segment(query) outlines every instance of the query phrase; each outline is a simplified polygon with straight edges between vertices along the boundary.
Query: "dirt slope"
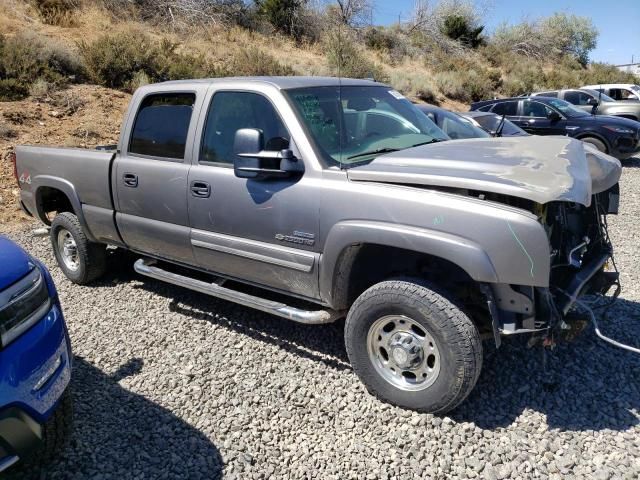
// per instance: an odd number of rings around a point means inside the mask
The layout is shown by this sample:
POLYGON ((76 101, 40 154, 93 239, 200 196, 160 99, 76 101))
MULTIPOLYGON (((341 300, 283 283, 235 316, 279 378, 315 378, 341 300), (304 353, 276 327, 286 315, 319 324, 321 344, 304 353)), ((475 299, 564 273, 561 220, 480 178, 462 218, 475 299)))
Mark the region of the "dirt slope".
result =
POLYGON ((86 147, 90 148, 100 144, 116 143, 122 118, 130 97, 128 94, 96 86, 86 85, 77 85, 56 93, 50 97, 42 99, 30 98, 15 102, 0 102, 0 232, 4 231, 7 225, 27 220, 27 216, 23 214, 18 206, 19 190, 13 176, 13 169, 8 155, 19 144, 86 147))

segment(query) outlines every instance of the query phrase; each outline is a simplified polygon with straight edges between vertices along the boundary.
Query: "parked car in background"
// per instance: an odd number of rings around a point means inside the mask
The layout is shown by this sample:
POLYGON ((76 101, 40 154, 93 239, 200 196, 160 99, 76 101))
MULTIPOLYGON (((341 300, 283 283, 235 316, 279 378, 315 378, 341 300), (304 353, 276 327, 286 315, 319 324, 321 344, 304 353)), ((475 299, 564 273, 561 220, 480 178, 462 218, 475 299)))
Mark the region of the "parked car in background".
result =
POLYGON ((491 136, 485 130, 478 126, 473 122, 457 113, 449 111, 445 109, 431 105, 423 104, 419 104, 415 106, 423 112, 443 131, 452 139, 481 138, 486 138, 491 136))
POLYGON ((478 111, 471 111, 467 112, 461 112, 460 115, 470 120, 477 126, 488 132, 492 136, 510 137, 511 136, 525 136, 529 135, 528 133, 516 125, 505 117, 490 112, 478 111), (498 127, 500 130, 498 133, 498 127))
POLYGON ((561 99, 566 101, 590 114, 617 116, 634 120, 640 120, 640 102, 631 102, 617 101, 603 93, 595 90, 587 89, 566 89, 564 90, 555 90, 532 93, 531 96, 541 96, 561 99))
POLYGON ((580 87, 583 89, 591 89, 605 94, 617 101, 640 102, 640 86, 636 84, 603 84, 599 85, 588 85, 580 87))
POLYGON ((470 109, 491 112, 499 115, 503 115, 528 133, 539 135, 566 135, 583 141, 592 145, 599 150, 620 159, 628 158, 637 152, 640 148, 640 122, 620 117, 606 116, 594 116, 560 99, 541 96, 534 97, 521 97, 489 100, 473 103, 470 109))
POLYGON ((72 407, 69 387, 72 357, 69 338, 55 287, 47 268, 6 237, 0 236, 0 473, 20 460, 45 461, 51 459, 62 445, 71 425, 72 417, 72 407))

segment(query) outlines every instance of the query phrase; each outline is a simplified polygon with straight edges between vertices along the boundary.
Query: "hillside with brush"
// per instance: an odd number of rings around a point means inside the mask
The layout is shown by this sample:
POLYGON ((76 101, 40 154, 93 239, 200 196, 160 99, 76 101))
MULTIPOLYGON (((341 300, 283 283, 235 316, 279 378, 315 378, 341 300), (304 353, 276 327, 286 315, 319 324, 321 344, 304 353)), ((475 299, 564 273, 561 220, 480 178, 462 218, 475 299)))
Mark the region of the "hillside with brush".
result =
POLYGON ((388 27, 367 25, 373 5, 369 0, 345 0, 310 3, 304 0, 30 0, 0 0, 0 225, 14 222, 22 217, 16 206, 18 192, 7 157, 15 145, 27 143, 88 147, 116 141, 121 118, 131 93, 140 85, 164 80, 242 75, 326 75, 374 79, 388 83, 415 101, 424 101, 459 110, 467 110, 469 102, 487 97, 520 95, 538 89, 569 87, 588 83, 635 82, 635 78, 609 65, 589 62, 589 54, 596 45, 598 32, 590 19, 564 13, 512 25, 503 25, 490 35, 484 31, 485 14, 471 2, 444 0, 436 4, 417 2, 412 17, 404 23, 388 27))

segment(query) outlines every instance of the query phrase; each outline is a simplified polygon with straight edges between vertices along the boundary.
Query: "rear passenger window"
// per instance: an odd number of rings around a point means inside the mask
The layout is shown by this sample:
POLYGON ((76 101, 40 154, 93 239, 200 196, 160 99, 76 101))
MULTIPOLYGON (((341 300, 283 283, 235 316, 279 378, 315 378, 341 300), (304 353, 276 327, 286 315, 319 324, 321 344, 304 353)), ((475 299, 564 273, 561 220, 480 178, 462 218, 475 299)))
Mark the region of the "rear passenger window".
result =
POLYGON ((234 155, 233 148, 236 132, 240 129, 249 128, 258 129, 263 132, 266 151, 278 151, 289 148, 290 136, 277 112, 269 100, 260 94, 247 92, 217 92, 213 98, 207 116, 200 154, 200 162, 207 162, 233 164, 234 155))
POLYGON ((517 116, 517 101, 508 101, 495 104, 491 112, 500 115, 513 116, 517 116))
POLYGON ((550 108, 543 104, 535 101, 525 100, 523 103, 523 111, 522 116, 528 117, 547 118, 552 111, 550 108))
POLYGON ((576 91, 570 91, 565 93, 564 99, 568 102, 574 105, 588 105, 589 99, 594 98, 588 94, 584 92, 576 91))
POLYGON ((166 94, 150 95, 143 100, 137 113, 129 145, 129 153, 158 157, 176 159, 184 159, 186 140, 196 95, 192 93, 168 93, 166 94))

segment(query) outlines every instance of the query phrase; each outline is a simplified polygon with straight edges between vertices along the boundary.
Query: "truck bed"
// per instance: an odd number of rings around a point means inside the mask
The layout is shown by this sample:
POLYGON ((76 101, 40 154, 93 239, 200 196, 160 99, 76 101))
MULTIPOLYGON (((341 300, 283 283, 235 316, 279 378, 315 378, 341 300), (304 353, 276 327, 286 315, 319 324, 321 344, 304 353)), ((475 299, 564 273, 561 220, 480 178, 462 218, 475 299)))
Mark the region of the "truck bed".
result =
POLYGON ((58 189, 66 195, 83 223, 88 227, 93 237, 114 241, 115 225, 111 226, 114 208, 111 187, 111 167, 115 151, 74 148, 64 148, 40 146, 17 146, 16 151, 16 164, 21 190, 21 203, 34 216, 47 221, 40 206, 42 195, 46 195, 51 189, 58 189))

